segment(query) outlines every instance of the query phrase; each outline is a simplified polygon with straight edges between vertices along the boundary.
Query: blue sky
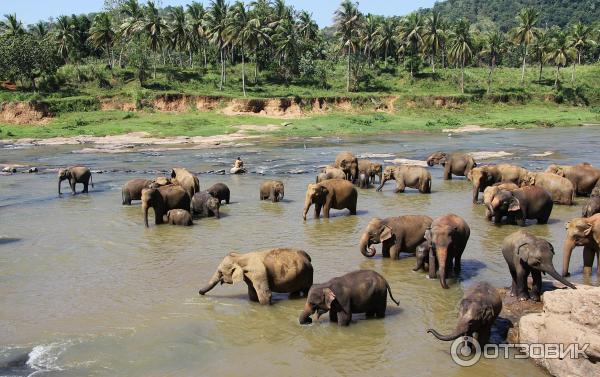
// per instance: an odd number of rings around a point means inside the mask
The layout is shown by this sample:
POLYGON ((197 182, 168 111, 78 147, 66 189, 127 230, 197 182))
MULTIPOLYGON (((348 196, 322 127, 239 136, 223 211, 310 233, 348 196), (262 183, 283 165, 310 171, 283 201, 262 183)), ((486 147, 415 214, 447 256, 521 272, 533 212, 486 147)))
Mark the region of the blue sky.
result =
MULTIPOLYGON (((54 18, 62 14, 73 14, 88 13, 103 10, 104 0, 0 0, 0 15, 15 13, 23 23, 30 24, 53 17, 54 18)), ((364 0, 359 2, 359 7, 362 12, 387 15, 403 15, 422 7, 431 7, 436 0, 364 0)), ((341 2, 336 0, 287 0, 286 3, 292 5, 297 9, 303 9, 312 12, 313 16, 320 26, 327 26, 331 24, 334 11, 341 2)), ((164 5, 185 5, 193 0, 156 0, 164 5)), ((200 0, 203 4, 208 5, 209 0, 200 0)))

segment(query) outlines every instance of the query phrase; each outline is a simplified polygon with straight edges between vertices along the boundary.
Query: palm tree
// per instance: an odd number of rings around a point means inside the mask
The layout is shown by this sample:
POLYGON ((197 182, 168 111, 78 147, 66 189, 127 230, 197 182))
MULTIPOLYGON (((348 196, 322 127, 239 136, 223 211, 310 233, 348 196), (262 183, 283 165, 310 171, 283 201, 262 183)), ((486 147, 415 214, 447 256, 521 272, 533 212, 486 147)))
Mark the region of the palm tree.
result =
POLYGON ((292 59, 297 56, 300 49, 298 33, 293 20, 285 19, 278 21, 272 37, 273 44, 276 52, 279 57, 279 64, 280 68, 285 63, 289 69, 294 63, 296 59, 292 59))
POLYGON ((180 52, 179 57, 181 67, 183 64, 181 53, 187 50, 189 54, 190 66, 192 61, 192 51, 190 42, 191 40, 186 18, 186 14, 182 6, 177 6, 170 9, 169 15, 170 27, 169 29, 170 41, 172 47, 180 52))
POLYGON ((202 48, 204 60, 204 67, 206 68, 207 64, 206 43, 205 44, 206 34, 206 30, 204 25, 204 21, 206 14, 206 12, 203 5, 195 1, 190 4, 187 7, 188 16, 191 35, 191 38, 196 46, 201 46, 202 48))
POLYGON ((123 4, 120 9, 121 14, 124 18, 123 22, 120 27, 120 33, 125 39, 129 40, 135 35, 143 29, 144 25, 143 20, 144 16, 144 12, 137 0, 126 0, 123 4))
POLYGON ((144 9, 145 15, 143 29, 147 37, 149 48, 154 54, 154 61, 153 74, 155 80, 156 78, 156 74, 157 54, 162 49, 164 41, 164 32, 166 28, 166 24, 160 15, 158 9, 153 1, 148 1, 148 2, 144 9))
POLYGON ((5 35, 15 36, 24 34, 25 32, 22 22, 17 19, 16 14, 4 14, 5 20, 0 22, 0 29, 5 35))
POLYGON ((46 39, 49 33, 49 28, 47 24, 44 22, 40 21, 31 27, 31 33, 37 38, 41 40, 46 39))
POLYGON ((210 41, 217 46, 220 53, 221 67, 221 75, 219 88, 222 92, 225 79, 225 61, 224 50, 227 45, 225 30, 227 26, 227 18, 228 6, 225 2, 225 0, 212 0, 209 10, 206 16, 206 23, 207 33, 210 37, 210 41))
POLYGON ((388 53, 391 47, 394 43, 397 25, 393 18, 385 18, 382 22, 381 21, 375 31, 376 41, 376 45, 379 50, 383 50, 384 54, 384 63, 387 68, 387 63, 388 53))
POLYGON ((551 32, 547 29, 539 29, 536 38, 532 45, 532 49, 535 59, 539 64, 539 74, 538 83, 542 83, 543 67, 546 59, 546 55, 548 51, 551 40, 551 32))
POLYGON ((68 17, 63 15, 58 17, 54 28, 53 37, 57 47, 57 52, 63 59, 67 65, 69 61, 69 55, 75 41, 75 36, 74 29, 68 17))
POLYGON ((352 0, 344 0, 334 14, 334 20, 337 34, 340 39, 341 45, 347 55, 347 91, 350 91, 351 67, 351 55, 356 49, 358 41, 357 40, 358 27, 360 23, 361 15, 357 7, 358 4, 350 1, 352 0))
POLYGON ((555 65, 556 69, 555 88, 558 88, 559 84, 560 68, 567 66, 570 60, 574 60, 576 55, 576 50, 571 45, 567 34, 561 30, 557 30, 554 34, 546 60, 551 62, 555 65))
POLYGON ((302 39, 306 42, 312 41, 316 39, 319 31, 319 28, 316 22, 312 19, 312 15, 305 11, 301 11, 298 17, 298 32, 302 39))
POLYGON ((89 40, 92 45, 97 48, 104 48, 106 53, 109 66, 112 70, 113 65, 113 61, 111 53, 111 49, 115 41, 115 33, 113 29, 112 20, 110 15, 107 11, 96 15, 94 19, 92 27, 90 29, 90 33, 89 40))
POLYGON ((423 43, 423 24, 421 15, 417 12, 413 12, 404 19, 399 28, 400 34, 400 38, 404 41, 411 56, 410 67, 410 71, 411 77, 414 77, 414 64, 413 60, 418 53, 420 47, 423 43))
POLYGON ((372 61, 371 57, 374 50, 376 46, 377 36, 377 29, 381 21, 381 17, 373 15, 369 13, 363 18, 363 22, 359 30, 360 36, 360 41, 363 46, 363 52, 366 56, 368 65, 372 67, 372 61))
POLYGON ((424 44, 429 52, 431 61, 432 72, 435 73, 435 61, 438 51, 442 49, 444 36, 441 28, 443 21, 440 13, 436 11, 432 11, 426 19, 425 23, 423 39, 424 44))
POLYGON ((523 85, 525 80, 526 58, 527 60, 528 47, 535 39, 537 31, 535 27, 538 19, 539 15, 533 8, 525 8, 519 13, 518 17, 519 25, 515 28, 513 40, 515 44, 520 45, 524 50, 522 65, 522 75, 521 80, 523 85))
POLYGON ((592 28, 581 23, 582 22, 578 22, 571 26, 570 37, 570 44, 575 50, 577 54, 577 59, 573 61, 572 81, 575 82, 575 70, 576 64, 581 65, 581 59, 582 55, 586 48, 597 43, 591 39, 592 28))
POLYGON ((465 19, 460 19, 455 25, 451 33, 448 51, 448 58, 455 64, 459 64, 461 69, 461 81, 460 83, 461 93, 464 93, 464 71, 466 63, 473 56, 473 44, 470 31, 470 23, 465 19))
POLYGON ((493 72, 501 55, 505 48, 504 45, 505 41, 503 36, 497 31, 492 31, 487 34, 484 41, 484 47, 481 54, 488 56, 490 60, 490 67, 488 77, 488 86, 487 93, 490 94, 492 87, 493 72))

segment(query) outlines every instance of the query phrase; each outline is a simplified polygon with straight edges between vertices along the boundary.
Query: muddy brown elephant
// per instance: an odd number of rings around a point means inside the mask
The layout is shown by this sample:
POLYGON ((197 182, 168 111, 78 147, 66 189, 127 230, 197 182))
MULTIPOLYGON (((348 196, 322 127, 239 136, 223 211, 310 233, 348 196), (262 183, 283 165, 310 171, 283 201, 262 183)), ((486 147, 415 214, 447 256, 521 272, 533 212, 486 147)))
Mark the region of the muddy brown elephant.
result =
POLYGON ((316 179, 316 183, 318 183, 331 179, 346 179, 346 175, 344 171, 342 169, 329 166, 323 168, 317 176, 316 179))
POLYGON ((194 195, 191 201, 191 210, 192 214, 202 217, 209 217, 213 216, 218 219, 220 218, 220 200, 211 195, 208 191, 202 191, 195 194, 194 195))
POLYGON ((122 187, 122 205, 131 205, 132 200, 141 200, 142 190, 144 189, 151 188, 151 186, 154 182, 153 180, 145 179, 132 179, 125 183, 122 187))
POLYGON ((597 274, 600 275, 600 214, 596 214, 588 218, 575 218, 565 224, 566 232, 566 236, 563 248, 563 267, 562 276, 569 276, 569 265, 573 249, 577 246, 583 246, 583 263, 584 265, 583 272, 587 275, 591 274, 594 260, 595 257, 597 261, 597 274))
POLYGON ((362 159, 358 161, 358 167, 359 173, 364 172, 368 178, 371 185, 376 183, 375 177, 379 177, 379 184, 382 180, 383 170, 383 164, 375 162, 366 159, 362 159))
POLYGON ((519 186, 526 176, 528 171, 521 167, 508 164, 501 164, 497 165, 486 165, 473 168, 469 174, 468 172, 468 178, 473 182, 473 203, 478 203, 478 193, 483 192, 487 187, 499 182, 512 182, 519 186))
POLYGON ((141 200, 145 226, 149 228, 148 217, 149 208, 153 208, 155 215, 155 224, 158 225, 164 223, 164 217, 169 210, 176 209, 190 210, 190 205, 191 201, 189 196, 185 190, 180 186, 176 185, 169 185, 156 188, 143 189, 142 196, 141 200))
POLYGON ((492 200, 495 195, 502 190, 512 191, 520 188, 515 184, 510 182, 506 183, 502 182, 501 183, 497 183, 491 186, 487 186, 483 193, 483 203, 485 206, 485 215, 487 220, 492 220, 493 212, 491 208, 492 200))
POLYGON ((356 209, 358 193, 356 189, 351 182, 339 179, 332 179, 316 184, 309 184, 307 187, 303 212, 303 217, 304 221, 312 204, 315 204, 315 218, 319 218, 322 209, 324 218, 329 218, 331 209, 341 210, 346 209, 350 210, 350 215, 356 215, 356 209))
POLYGON ((219 202, 225 201, 226 205, 230 203, 230 190, 226 184, 222 183, 216 183, 206 190, 210 195, 219 200, 219 202))
POLYGON ((600 197, 598 196, 592 196, 585 202, 582 208, 582 217, 590 217, 594 215, 595 214, 600 213, 600 197))
POLYGON ((280 293, 301 294, 306 296, 313 283, 313 269, 310 256, 305 251, 291 248, 277 248, 268 250, 252 252, 243 254, 233 252, 224 257, 214 274, 205 286, 199 290, 199 295, 204 295, 219 283, 235 284, 244 280, 248 289, 248 296, 250 300, 265 305, 271 304, 272 292, 280 293))
POLYGON ((425 248, 429 254, 429 277, 432 279, 438 277, 442 288, 447 289, 446 278, 448 274, 458 274, 461 269, 461 259, 470 235, 470 229, 466 221, 459 216, 454 214, 447 214, 434 219, 430 227, 425 233, 425 240, 427 241, 420 246, 425 248))
POLYGON ((519 300, 527 300, 540 301, 542 285, 542 273, 546 273, 563 284, 575 290, 575 286, 561 276, 555 269, 552 262, 554 254, 554 248, 549 242, 528 232, 522 230, 513 233, 506 237, 502 244, 502 253, 507 264, 512 278, 511 296, 517 296, 519 300), (531 292, 529 292, 527 279, 530 274, 532 278, 532 287, 531 292))
POLYGON ((192 216, 190 212, 186 210, 182 209, 175 209, 167 211, 166 218, 168 224, 174 225, 185 226, 189 226, 193 225, 192 216))
POLYGON ((594 168, 590 163, 582 163, 573 166, 563 165, 559 165, 551 164, 546 170, 546 172, 558 175, 567 179, 572 182, 576 195, 581 196, 588 196, 596 186, 600 186, 600 169, 594 168))
POLYGON ((442 165, 445 169, 443 174, 444 180, 451 180, 453 175, 467 177, 468 174, 477 164, 474 159, 470 154, 458 152, 448 153, 439 151, 430 155, 427 159, 427 164, 431 167, 438 164, 442 165))
POLYGON ((354 182, 358 179, 358 160, 356 156, 349 152, 340 152, 336 157, 333 167, 339 168, 344 171, 347 180, 354 182))
POLYGON ((274 203, 283 200, 285 194, 284 185, 283 181, 275 180, 268 180, 261 183, 259 190, 259 194, 260 200, 270 200, 274 203))
POLYGON ((316 284, 311 287, 303 310, 299 317, 299 324, 312 324, 311 314, 317 313, 317 319, 323 314, 329 312, 330 322, 335 322, 340 326, 349 326, 353 313, 365 313, 367 318, 375 317, 384 318, 386 311, 388 294, 393 302, 399 306, 399 302, 393 296, 389 285, 383 276, 372 270, 358 270, 330 280, 322 284, 316 284))
POLYGON ((94 187, 93 183, 92 174, 89 168, 81 166, 75 166, 62 169, 60 169, 58 173, 58 194, 61 195, 61 184, 63 180, 68 180, 73 195, 77 194, 75 188, 77 183, 81 183, 84 187, 82 193, 88 193, 88 187, 91 183, 92 188, 94 187))
POLYGON ((171 178, 176 179, 178 184, 187 192, 191 199, 194 195, 194 194, 200 191, 199 179, 193 174, 184 168, 173 168, 171 172, 171 178))
POLYGON ((551 195, 545 190, 536 186, 526 186, 521 188, 510 191, 506 190, 500 190, 492 197, 491 202, 488 208, 495 223, 500 224, 503 217, 507 217, 507 224, 516 224, 520 226, 526 226, 526 219, 536 219, 538 224, 547 224, 553 208, 553 203, 551 195))
POLYGON ((384 171, 382 180, 380 185, 377 189, 377 191, 381 191, 385 183, 390 180, 396 180, 396 187, 395 192, 400 193, 404 192, 406 187, 418 189, 420 193, 431 193, 431 174, 426 168, 414 165, 402 165, 400 166, 387 166, 384 171))
POLYGON ((388 258, 399 259, 399 252, 411 253, 415 253, 417 247, 425 241, 425 231, 431 226, 432 220, 429 216, 421 215, 406 215, 381 219, 382 218, 373 218, 368 224, 359 241, 359 248, 362 254, 367 257, 372 257, 377 253, 374 244, 382 244, 382 254, 384 258, 388 258))
POLYGON ((472 287, 466 290, 459 304, 458 321, 454 331, 448 335, 442 335, 433 329, 428 329, 427 332, 432 334, 438 339, 444 341, 453 341, 462 336, 469 336, 475 338, 482 347, 489 342, 492 328, 502 309, 502 299, 497 289, 487 282, 479 282, 472 287))
POLYGON ((572 183, 567 179, 552 173, 538 172, 528 172, 521 184, 521 186, 535 186, 540 187, 549 192, 555 204, 568 205, 572 205, 575 197, 575 191, 572 183))

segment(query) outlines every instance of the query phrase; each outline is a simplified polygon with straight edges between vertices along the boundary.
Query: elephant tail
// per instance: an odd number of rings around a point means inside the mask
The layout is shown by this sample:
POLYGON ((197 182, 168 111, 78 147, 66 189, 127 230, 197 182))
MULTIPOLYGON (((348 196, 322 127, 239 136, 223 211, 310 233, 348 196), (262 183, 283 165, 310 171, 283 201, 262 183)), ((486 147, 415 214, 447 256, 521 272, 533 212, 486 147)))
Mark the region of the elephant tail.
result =
POLYGON ((400 305, 399 301, 398 301, 393 297, 391 289, 388 283, 386 281, 386 285, 387 291, 388 292, 391 299, 397 306, 401 306, 400 305))

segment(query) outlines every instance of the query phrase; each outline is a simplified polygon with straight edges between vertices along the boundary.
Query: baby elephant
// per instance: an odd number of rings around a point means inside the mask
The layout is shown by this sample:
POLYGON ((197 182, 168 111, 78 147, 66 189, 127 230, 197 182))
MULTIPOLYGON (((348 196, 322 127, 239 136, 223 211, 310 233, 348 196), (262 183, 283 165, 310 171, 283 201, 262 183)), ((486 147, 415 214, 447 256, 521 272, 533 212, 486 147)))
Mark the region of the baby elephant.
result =
POLYGON ((190 212, 182 209, 174 209, 168 211, 166 215, 167 219, 167 223, 173 225, 185 226, 189 226, 193 225, 192 217, 190 212))
POLYGON ((383 173, 383 178, 380 185, 377 189, 377 191, 381 191, 385 183, 390 180, 396 180, 396 193, 403 193, 407 187, 418 189, 420 193, 431 193, 431 175, 425 167, 410 165, 402 165, 400 166, 390 166, 386 167, 383 173))
POLYGON ((315 284, 310 288, 304 309, 299 318, 299 324, 308 324, 312 323, 311 315, 317 312, 317 319, 323 314, 329 311, 330 322, 336 322, 341 326, 349 326, 353 313, 366 313, 367 318, 375 316, 381 318, 385 317, 388 292, 392 301, 399 306, 399 302, 394 299, 388 283, 380 274, 371 270, 358 270, 339 277, 334 278, 323 284, 315 284))
POLYGON ((202 191, 195 194, 194 195, 191 202, 191 209, 193 214, 197 214, 202 217, 206 217, 215 216, 216 218, 220 218, 220 200, 214 197, 207 191, 202 191))
POLYGON ((278 202, 284 199, 284 185, 282 181, 274 180, 268 180, 261 183, 260 190, 259 189, 260 200, 270 200, 273 202, 278 202))
POLYGON ((230 203, 230 191, 228 187, 228 186, 223 183, 216 183, 206 190, 210 195, 219 200, 219 202, 225 201, 226 205, 230 203))
POLYGON ((122 187, 122 205, 131 205, 132 200, 141 200, 143 189, 151 188, 154 181, 146 179, 132 179, 124 184, 122 187))
POLYGON ((61 195, 61 184, 63 180, 68 180, 73 196, 76 192, 75 189, 76 184, 79 183, 83 184, 84 187, 82 193, 88 193, 88 185, 91 184, 92 188, 94 187, 91 172, 89 168, 80 166, 73 167, 69 167, 65 169, 60 169, 58 173, 58 194, 61 195))
POLYGON ((502 299, 496 288, 485 282, 480 282, 466 291, 459 305, 458 322, 454 332, 448 335, 442 335, 433 329, 428 329, 427 332, 433 334, 437 339, 445 341, 452 341, 462 336, 470 336, 476 339, 482 347, 489 342, 492 327, 495 321, 502 309, 502 299))
POLYGON ((505 215, 509 224, 516 224, 520 226, 525 226, 527 219, 536 219, 538 224, 545 224, 547 223, 553 208, 553 201, 551 195, 545 190, 536 186, 527 186, 511 191, 505 190, 501 190, 494 195, 488 208, 496 222, 500 222, 505 215))
POLYGON ((511 296, 516 296, 522 301, 530 298, 535 301, 540 301, 542 285, 542 272, 546 273, 563 284, 575 290, 575 286, 561 276, 555 269, 552 262, 554 254, 554 248, 549 242, 525 231, 518 231, 504 238, 502 246, 502 253, 508 265, 512 278, 511 296), (531 274, 533 280, 531 294, 530 295, 527 283, 527 278, 531 274))

